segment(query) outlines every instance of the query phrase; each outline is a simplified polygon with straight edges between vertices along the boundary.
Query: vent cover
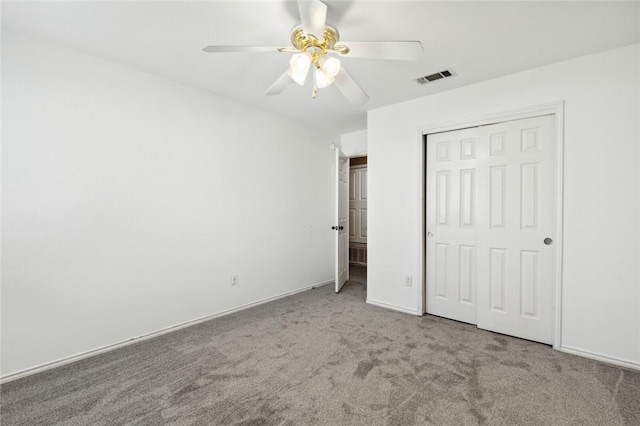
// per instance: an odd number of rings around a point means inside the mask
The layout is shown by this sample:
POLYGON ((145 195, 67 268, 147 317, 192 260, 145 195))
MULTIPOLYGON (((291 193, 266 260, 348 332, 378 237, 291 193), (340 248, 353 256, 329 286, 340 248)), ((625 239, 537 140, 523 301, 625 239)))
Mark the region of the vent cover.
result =
POLYGON ((417 79, 417 82, 421 84, 425 84, 431 82, 441 79, 451 77, 455 75, 452 70, 445 70, 440 72, 439 72, 429 75, 421 77, 417 79))

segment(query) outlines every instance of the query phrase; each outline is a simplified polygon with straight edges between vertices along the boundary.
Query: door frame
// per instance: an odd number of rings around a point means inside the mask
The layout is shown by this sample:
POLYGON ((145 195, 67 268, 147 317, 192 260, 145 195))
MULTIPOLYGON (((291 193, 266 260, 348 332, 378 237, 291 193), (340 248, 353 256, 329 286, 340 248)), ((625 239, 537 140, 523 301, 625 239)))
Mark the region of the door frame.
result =
POLYGON ((559 350, 561 346, 562 334, 562 288, 563 266, 563 225, 564 151, 564 100, 555 102, 518 109, 474 116, 462 119, 428 125, 419 129, 417 153, 419 176, 418 189, 419 209, 418 216, 419 220, 417 241, 418 251, 418 270, 421 271, 420 282, 418 286, 419 296, 418 309, 423 316, 426 312, 426 211, 425 207, 426 197, 426 136, 430 134, 439 133, 492 124, 546 115, 554 115, 556 130, 556 162, 555 166, 556 178, 555 197, 556 209, 554 221, 555 225, 554 246, 554 280, 553 284, 554 304, 553 309, 554 315, 553 348, 559 350))
MULTIPOLYGON (((367 164, 363 166, 355 166, 355 168, 361 167, 368 167, 368 152, 354 152, 348 155, 342 151, 341 145, 331 144, 331 149, 334 151, 343 152, 346 158, 349 162, 353 158, 367 157, 367 164)), ((335 174, 336 178, 335 186, 336 196, 333 198, 337 200, 337 194, 339 190, 339 182, 338 169, 335 174)), ((347 282, 350 278, 351 273, 349 260, 348 262, 349 255, 347 254, 347 259, 346 265, 347 271, 347 282)), ((347 201, 348 199, 348 192, 350 188, 350 173, 347 173, 347 177, 348 183, 347 188, 347 201)), ((349 235, 350 229, 349 230, 350 224, 348 219, 347 222, 347 236, 349 235)), ((349 252, 349 242, 347 242, 347 253, 349 252)), ((334 269, 337 270, 338 266, 334 264, 334 269)), ((336 245, 336 251, 338 250, 337 243, 336 245)), ((349 166, 350 172, 352 168, 349 166)), ((335 206, 336 210, 339 207, 335 206)), ((336 292, 337 295, 339 292, 336 292)))

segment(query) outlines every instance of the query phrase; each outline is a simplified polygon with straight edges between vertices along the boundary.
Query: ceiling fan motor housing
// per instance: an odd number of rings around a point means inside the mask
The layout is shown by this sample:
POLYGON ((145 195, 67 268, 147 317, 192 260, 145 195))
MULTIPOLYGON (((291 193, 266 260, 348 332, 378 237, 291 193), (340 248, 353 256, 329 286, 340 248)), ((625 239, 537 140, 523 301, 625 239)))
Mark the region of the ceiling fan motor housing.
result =
POLYGON ((309 35, 304 32, 302 25, 299 25, 294 28, 291 33, 291 42, 294 47, 301 52, 308 52, 315 60, 312 62, 316 63, 319 57, 329 52, 335 52, 343 55, 348 53, 349 51, 348 47, 341 45, 335 45, 339 40, 339 33, 336 29, 326 24, 324 31, 323 38, 321 41, 313 35, 309 35))

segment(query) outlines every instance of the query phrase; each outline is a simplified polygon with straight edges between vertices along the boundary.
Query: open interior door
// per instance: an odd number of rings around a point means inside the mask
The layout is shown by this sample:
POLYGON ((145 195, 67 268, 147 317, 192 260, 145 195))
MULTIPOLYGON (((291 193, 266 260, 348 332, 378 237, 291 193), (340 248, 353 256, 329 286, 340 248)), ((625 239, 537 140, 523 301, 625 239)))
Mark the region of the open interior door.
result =
POLYGON ((336 207, 335 224, 332 228, 335 232, 336 255, 335 266, 335 290, 337 294, 349 278, 348 246, 349 242, 348 218, 349 194, 349 160, 343 152, 336 148, 336 207))

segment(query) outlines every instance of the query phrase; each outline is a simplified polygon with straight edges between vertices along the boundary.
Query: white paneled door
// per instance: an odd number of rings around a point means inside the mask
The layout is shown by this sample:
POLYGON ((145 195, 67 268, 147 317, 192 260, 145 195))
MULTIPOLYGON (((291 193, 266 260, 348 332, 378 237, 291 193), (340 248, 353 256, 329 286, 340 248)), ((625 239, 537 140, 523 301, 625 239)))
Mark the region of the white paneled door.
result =
POLYGON ((451 132, 428 135, 427 146, 427 284, 426 304, 428 313, 474 324, 476 323, 476 280, 476 240, 477 236, 476 215, 476 129, 465 129, 451 132))
POLYGON ((348 215, 349 199, 349 160, 341 150, 337 149, 336 152, 336 216, 335 224, 333 227, 335 234, 336 255, 335 268, 335 289, 336 293, 340 291, 349 277, 349 263, 348 259, 349 237, 349 219, 348 215))
POLYGON ((478 272, 480 282, 478 288, 478 327, 523 338, 550 344, 553 340, 553 285, 555 217, 555 128, 554 115, 512 121, 478 128, 478 139, 484 141, 486 148, 479 153, 478 200, 487 200, 488 204, 478 211, 478 219, 482 226, 478 227, 478 272))
POLYGON ((427 312, 475 324, 481 328, 549 344, 553 342, 553 324, 555 205, 555 124, 553 115, 549 115, 427 136, 427 312))
POLYGON ((363 166, 352 166, 350 170, 349 187, 349 221, 350 225, 349 232, 349 238, 351 243, 367 244, 367 165, 363 166))

